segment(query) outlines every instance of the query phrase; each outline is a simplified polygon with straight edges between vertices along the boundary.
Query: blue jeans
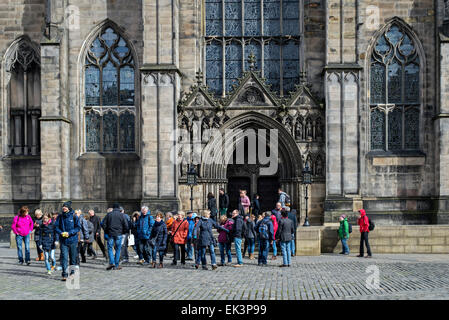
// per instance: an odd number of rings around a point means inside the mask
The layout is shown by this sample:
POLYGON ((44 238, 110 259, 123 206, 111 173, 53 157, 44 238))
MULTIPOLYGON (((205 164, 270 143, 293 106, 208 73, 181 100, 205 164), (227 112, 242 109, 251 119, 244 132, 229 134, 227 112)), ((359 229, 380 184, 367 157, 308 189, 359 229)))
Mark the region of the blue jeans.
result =
POLYGON ((347 238, 343 238, 342 240, 341 238, 342 246, 343 250, 342 250, 343 252, 348 254, 350 253, 349 248, 347 242, 348 239, 347 238))
POLYGON ((157 246, 151 247, 152 249, 152 262, 156 263, 157 258, 157 254, 159 251, 159 263, 163 264, 163 258, 165 253, 165 249, 163 250, 157 250, 157 246))
MULTIPOLYGON (((62 270, 62 277, 67 277, 68 275, 68 261, 70 257, 70 266, 76 266, 77 264, 78 251, 77 249, 78 245, 78 241, 74 243, 68 244, 60 243, 61 256, 62 270)), ((75 270, 72 269, 70 274, 74 274, 75 270)))
MULTIPOLYGON (((196 260, 196 264, 199 265, 201 260, 201 263, 203 267, 207 265, 206 254, 206 246, 199 246, 198 249, 198 255, 196 260)), ((216 265, 216 260, 214 246, 210 244, 209 248, 211 260, 211 264, 214 265, 216 265)))
POLYGON ((237 261, 237 264, 241 265, 243 264, 242 257, 242 253, 241 249, 242 239, 240 238, 234 238, 237 261))
POLYGON ((248 242, 248 254, 254 254, 255 248, 255 239, 249 239, 245 240, 248 242))
POLYGON ((228 263, 232 263, 231 244, 229 243, 221 243, 220 241, 219 245, 221 261, 221 264, 225 264, 225 257, 226 259, 225 252, 226 254, 228 259, 228 263))
POLYGON ((269 241, 267 240, 259 240, 259 248, 258 263, 261 264, 267 264, 267 260, 269 247, 269 241))
POLYGON ((272 246, 273 248, 273 256, 276 256, 277 254, 277 248, 276 241, 273 240, 272 246))
POLYGON ((290 243, 290 248, 292 255, 295 255, 295 248, 296 250, 295 246, 295 242, 296 240, 294 238, 294 234, 293 236, 292 234, 293 238, 290 243))
POLYGON ((192 239, 188 239, 186 245, 187 260, 188 259, 193 259, 193 252, 192 239))
POLYGON ((49 251, 44 251, 45 263, 45 264, 47 271, 49 271, 51 270, 51 266, 56 267, 55 252, 54 248, 49 251), (51 258, 52 262, 50 266, 49 258, 51 258))
POLYGON ((121 247, 122 243, 122 235, 118 235, 120 236, 108 236, 107 243, 109 260, 109 264, 114 266, 117 267, 119 266, 120 256, 121 247), (113 246, 115 250, 115 257, 113 251, 113 250, 113 246))
POLYGON ((281 241, 281 243, 280 243, 283 259, 283 264, 286 265, 290 265, 291 263, 291 241, 281 241))
POLYGON ((29 262, 30 260, 30 234, 26 235, 28 236, 24 236, 16 235, 16 241, 18 256, 19 262, 23 263, 24 262, 23 257, 22 246, 22 242, 25 242, 25 262, 29 262))

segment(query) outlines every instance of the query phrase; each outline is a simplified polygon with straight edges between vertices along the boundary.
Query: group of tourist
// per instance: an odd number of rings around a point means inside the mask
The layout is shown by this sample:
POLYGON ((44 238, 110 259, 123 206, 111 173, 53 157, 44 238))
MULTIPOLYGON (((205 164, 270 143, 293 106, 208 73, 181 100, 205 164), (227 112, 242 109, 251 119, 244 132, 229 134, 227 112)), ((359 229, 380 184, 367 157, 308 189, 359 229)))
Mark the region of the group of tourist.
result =
MULTIPOLYGON (((206 252, 209 251, 212 269, 232 264, 231 246, 234 241, 236 257, 235 267, 242 267, 246 250, 250 260, 255 259, 255 244, 258 243, 258 266, 267 266, 268 252, 272 248, 272 260, 277 260, 277 242, 280 246, 283 260, 280 267, 291 267, 291 256, 295 256, 295 241, 297 224, 296 211, 289 208, 289 196, 280 189, 280 198, 274 210, 257 214, 247 198, 245 190, 240 190, 242 206, 229 214, 222 205, 229 205, 229 197, 220 189, 220 211, 205 210, 202 216, 189 210, 186 214, 182 211, 163 213, 158 210, 153 218, 148 207, 143 206, 140 212, 134 212, 130 217, 118 203, 113 205, 102 220, 91 210, 84 216, 80 210, 73 210, 70 201, 63 204, 61 213, 43 213, 39 208, 34 211, 35 220, 30 217, 28 207, 24 206, 15 217, 11 227, 16 236, 19 264, 30 264, 30 236, 33 229, 37 253, 36 261, 44 261, 48 275, 57 268, 62 270, 62 281, 68 280, 70 264, 70 274, 74 274, 79 265, 86 262, 86 254, 94 259, 98 258, 92 244, 96 241, 103 255, 109 263, 107 270, 120 270, 122 265, 129 262, 128 246, 132 247, 136 254, 137 263, 155 268, 163 268, 163 262, 170 246, 173 250, 172 265, 185 265, 187 260, 194 261, 194 267, 207 270, 206 252), (56 267, 55 250, 58 244, 60 249, 59 266, 56 267), (218 244, 221 259, 217 265, 215 251, 218 244), (104 239, 107 244, 107 252, 102 242, 101 228, 104 232, 104 239), (213 229, 218 230, 218 238, 214 238, 213 229), (22 250, 22 243, 25 243, 25 259, 22 250), (217 223, 216 219, 217 213, 221 214, 217 223)), ((360 256, 363 256, 363 243, 367 245, 368 257, 372 257, 368 241, 368 233, 371 229, 371 223, 364 210, 360 210, 359 222, 361 234, 360 256)), ((343 214, 340 218, 339 238, 342 240, 343 254, 349 254, 347 242, 352 228, 343 214)))

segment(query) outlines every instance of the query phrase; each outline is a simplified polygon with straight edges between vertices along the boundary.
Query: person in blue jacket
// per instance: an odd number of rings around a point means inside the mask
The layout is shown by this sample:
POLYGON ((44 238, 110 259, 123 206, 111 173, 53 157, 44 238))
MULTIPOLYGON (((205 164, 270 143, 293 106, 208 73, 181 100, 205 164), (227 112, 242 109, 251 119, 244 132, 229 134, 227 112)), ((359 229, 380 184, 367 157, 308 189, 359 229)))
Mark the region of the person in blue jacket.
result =
POLYGON ((71 270, 70 275, 73 275, 75 272, 74 268, 76 265, 78 252, 77 248, 78 244, 78 234, 81 230, 81 226, 79 218, 74 214, 74 211, 71 207, 71 201, 68 201, 63 204, 62 210, 62 214, 59 215, 55 223, 56 232, 59 236, 60 242, 61 257, 62 265, 62 281, 66 281, 68 276, 68 260, 70 257, 70 262, 71 270))
POLYGON ((186 245, 187 260, 192 261, 193 259, 193 252, 192 237, 195 224, 194 218, 194 214, 195 216, 197 215, 192 212, 194 211, 188 211, 187 214, 187 218, 186 218, 189 224, 189 228, 186 245))
POLYGON ((143 265, 150 265, 150 260, 152 253, 150 249, 149 239, 150 239, 152 229, 155 222, 153 218, 150 214, 150 209, 146 206, 141 207, 141 213, 139 218, 136 223, 137 230, 137 234, 139 245, 139 249, 143 256, 143 259, 138 262, 143 265))
POLYGON ((259 249, 258 264, 259 266, 263 265, 267 265, 268 250, 274 239, 274 233, 273 224, 271 220, 271 212, 267 211, 263 219, 258 221, 256 225, 256 232, 258 233, 259 243, 259 249))
POLYGON ((163 220, 164 216, 161 212, 157 212, 156 217, 151 233, 150 241, 152 244, 152 267, 156 269, 156 263, 157 253, 159 253, 159 264, 158 268, 163 268, 163 259, 165 251, 167 244, 167 228, 165 223, 163 220))

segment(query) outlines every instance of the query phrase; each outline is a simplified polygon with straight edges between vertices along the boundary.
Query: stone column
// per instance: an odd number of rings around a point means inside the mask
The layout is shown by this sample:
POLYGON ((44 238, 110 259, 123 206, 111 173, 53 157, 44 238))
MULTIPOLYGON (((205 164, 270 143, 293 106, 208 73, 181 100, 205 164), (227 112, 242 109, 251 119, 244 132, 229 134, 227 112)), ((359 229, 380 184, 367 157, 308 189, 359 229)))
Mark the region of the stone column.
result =
POLYGON ((327 42, 325 75, 326 107, 326 180, 325 223, 336 222, 337 216, 344 212, 349 213, 353 211, 354 199, 359 197, 359 139, 358 113, 359 107, 359 72, 361 68, 358 64, 356 53, 356 37, 357 19, 356 0, 328 0, 327 5, 327 42))
POLYGON ((437 212, 435 222, 439 224, 449 224, 449 31, 445 34, 440 34, 440 53, 441 57, 440 62, 440 100, 439 111, 435 119, 435 136, 438 137, 436 143, 436 161, 435 165, 436 177, 435 181, 436 185, 437 197, 436 204, 437 212))
POLYGON ((41 118, 39 118, 41 131, 41 208, 48 210, 60 209, 61 202, 70 197, 69 156, 69 151, 70 127, 71 121, 66 117, 64 107, 63 80, 62 73, 63 64, 60 62, 64 59, 63 36, 63 31, 55 28, 52 32, 52 39, 44 38, 41 42, 41 118))
POLYGON ((142 145, 141 149, 143 181, 142 193, 142 204, 148 205, 152 210, 159 209, 164 211, 171 210, 177 210, 179 206, 177 165, 171 158, 171 153, 175 148, 177 142, 173 135, 177 125, 177 104, 180 94, 180 74, 178 68, 178 0, 144 0, 143 5, 144 29, 144 63, 141 69, 142 101, 141 105, 142 111, 142 145))

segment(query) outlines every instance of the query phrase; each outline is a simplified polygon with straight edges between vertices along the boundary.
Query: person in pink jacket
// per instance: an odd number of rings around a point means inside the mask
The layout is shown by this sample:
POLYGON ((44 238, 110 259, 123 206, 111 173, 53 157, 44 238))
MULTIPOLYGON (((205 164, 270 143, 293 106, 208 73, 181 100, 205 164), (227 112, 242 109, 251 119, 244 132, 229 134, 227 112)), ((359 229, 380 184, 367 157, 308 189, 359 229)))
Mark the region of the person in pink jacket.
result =
MULTIPOLYGON (((276 233, 278 229, 278 224, 277 219, 274 213, 273 215, 272 213, 271 218, 273 225, 273 229, 274 233, 273 237, 276 239, 276 233)), ((276 260, 277 258, 277 249, 276 240, 272 242, 273 249, 273 253, 272 260, 276 260)))
POLYGON ((29 211, 28 207, 24 206, 20 208, 18 215, 15 216, 11 227, 12 230, 16 236, 16 241, 18 253, 19 264, 23 265, 24 262, 22 248, 22 242, 26 243, 25 244, 25 263, 30 266, 30 235, 33 229, 34 225, 32 218, 29 215, 29 211))
POLYGON ((244 190, 243 189, 240 193, 240 201, 242 208, 243 206, 244 213, 245 215, 249 213, 249 208, 251 204, 249 197, 246 195, 246 191, 244 190))

